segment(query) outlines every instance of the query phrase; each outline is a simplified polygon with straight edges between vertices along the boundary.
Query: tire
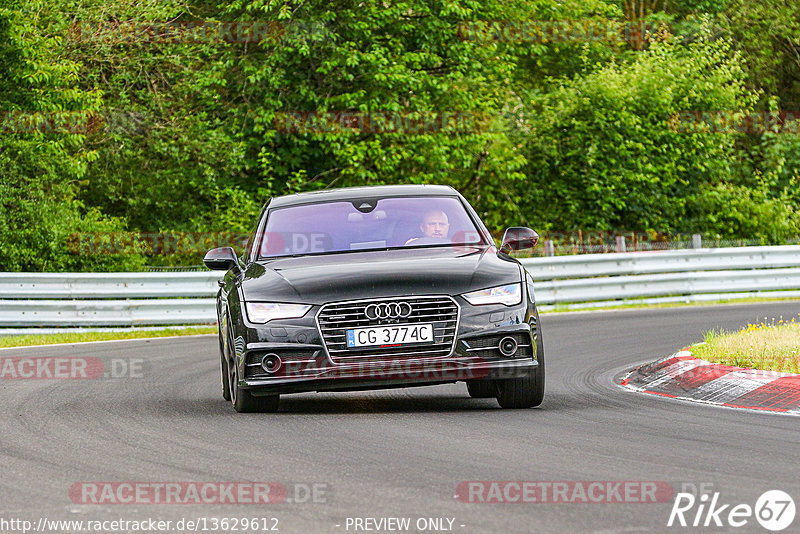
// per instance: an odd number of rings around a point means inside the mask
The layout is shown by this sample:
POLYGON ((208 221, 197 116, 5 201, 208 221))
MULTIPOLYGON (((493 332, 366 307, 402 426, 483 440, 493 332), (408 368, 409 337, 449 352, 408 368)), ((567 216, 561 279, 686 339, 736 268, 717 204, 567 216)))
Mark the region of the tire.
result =
POLYGON ((468 380, 466 383, 468 392, 471 398, 492 398, 497 396, 497 385, 495 380, 468 380))
MULTIPOLYGON (((255 396, 247 390, 240 387, 238 367, 235 361, 235 354, 229 354, 230 358, 226 362, 226 366, 228 370, 228 376, 230 400, 235 410, 240 413, 277 412, 279 405, 279 395, 255 396)), ((231 338, 230 331, 227 334, 229 348, 234 346, 231 338)))
POLYGON ((545 361, 543 341, 537 315, 536 349, 538 365, 527 377, 521 378, 497 380, 497 400, 502 408, 516 409, 536 407, 543 403, 545 382, 545 361))
POLYGON ((231 396, 228 365, 227 362, 227 355, 223 340, 221 333, 221 327, 220 325, 219 345, 221 376, 221 386, 223 399, 227 401, 231 401, 231 396))

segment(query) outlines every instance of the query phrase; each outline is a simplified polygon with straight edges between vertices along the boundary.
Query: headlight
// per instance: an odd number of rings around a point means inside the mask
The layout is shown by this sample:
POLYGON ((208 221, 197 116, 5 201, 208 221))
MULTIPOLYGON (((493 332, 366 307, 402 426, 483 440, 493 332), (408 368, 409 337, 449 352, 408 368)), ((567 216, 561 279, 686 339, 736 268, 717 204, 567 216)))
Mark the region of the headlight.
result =
POLYGON ((310 305, 291 304, 279 303, 251 302, 247 302, 246 307, 247 315, 250 321, 254 323, 266 323, 272 320, 281 319, 299 318, 305 315, 311 307, 310 305))
POLYGON ((508 305, 513 305, 521 303, 521 283, 500 286, 468 293, 462 295, 470 304, 475 305, 501 304, 508 305))

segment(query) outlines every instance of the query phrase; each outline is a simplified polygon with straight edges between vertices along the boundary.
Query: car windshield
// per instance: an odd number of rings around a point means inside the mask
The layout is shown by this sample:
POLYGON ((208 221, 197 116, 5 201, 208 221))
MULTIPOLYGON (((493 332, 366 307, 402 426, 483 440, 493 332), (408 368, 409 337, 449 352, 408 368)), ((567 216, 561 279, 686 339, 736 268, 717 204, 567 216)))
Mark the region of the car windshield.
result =
POLYGON ((292 206, 270 210, 261 241, 259 257, 264 258, 363 250, 479 244, 483 243, 483 238, 459 199, 451 197, 403 197, 401 198, 363 199, 292 206))

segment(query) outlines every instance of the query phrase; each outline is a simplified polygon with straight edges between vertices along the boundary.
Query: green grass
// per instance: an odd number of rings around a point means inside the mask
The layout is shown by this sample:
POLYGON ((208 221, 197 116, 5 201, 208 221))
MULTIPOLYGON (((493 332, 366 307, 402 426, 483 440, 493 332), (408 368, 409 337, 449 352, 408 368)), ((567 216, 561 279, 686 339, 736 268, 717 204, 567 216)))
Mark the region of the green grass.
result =
POLYGON ((737 332, 712 331, 705 334, 705 343, 691 348, 693 356, 713 362, 740 367, 800 374, 800 323, 794 318, 789 321, 772 319, 768 323, 765 317, 765 321, 757 324, 751 324, 737 332))
POLYGON ((796 301, 800 299, 794 298, 782 298, 752 297, 751 298, 733 299, 724 299, 708 301, 694 302, 680 302, 658 303, 646 304, 648 303, 632 303, 594 307, 579 307, 569 308, 566 304, 556 305, 554 308, 542 311, 541 314, 586 311, 601 311, 654 308, 670 308, 692 306, 711 306, 723 304, 746 304, 770 302, 785 301, 796 301))
POLYGON ((217 334, 217 326, 188 326, 184 328, 180 328, 151 330, 133 329, 129 331, 115 332, 83 332, 48 334, 32 334, 4 336, 0 337, 0 348, 39 345, 86 342, 112 340, 148 338, 208 334, 217 334))

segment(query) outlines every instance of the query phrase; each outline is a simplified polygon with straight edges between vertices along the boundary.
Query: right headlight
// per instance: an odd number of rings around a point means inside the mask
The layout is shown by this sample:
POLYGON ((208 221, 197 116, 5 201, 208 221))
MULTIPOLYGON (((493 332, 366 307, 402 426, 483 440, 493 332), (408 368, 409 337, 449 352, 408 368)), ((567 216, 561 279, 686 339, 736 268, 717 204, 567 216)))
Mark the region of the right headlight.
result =
POLYGON ((305 315, 312 306, 308 305, 261 302, 246 302, 247 315, 250 322, 263 324, 276 319, 280 319, 299 318, 305 315))
POLYGON ((515 283, 471 292, 461 295, 466 301, 475 306, 493 304, 515 305, 520 303, 522 294, 521 289, 521 283, 515 283))

